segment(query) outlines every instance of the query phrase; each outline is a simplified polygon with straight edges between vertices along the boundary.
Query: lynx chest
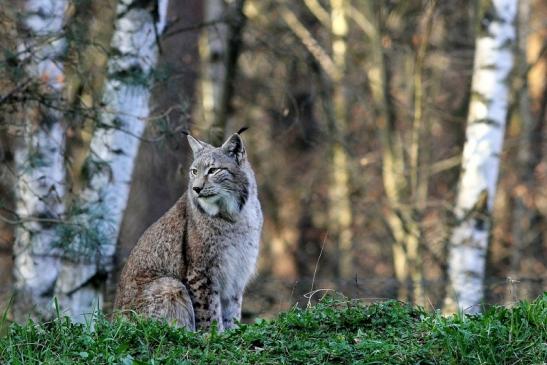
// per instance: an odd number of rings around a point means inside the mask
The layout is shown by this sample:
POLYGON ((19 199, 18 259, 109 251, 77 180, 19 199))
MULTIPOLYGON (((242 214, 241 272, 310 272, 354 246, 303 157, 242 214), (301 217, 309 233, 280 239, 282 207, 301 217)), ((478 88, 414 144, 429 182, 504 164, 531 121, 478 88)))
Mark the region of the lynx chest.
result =
POLYGON ((217 249, 217 271, 215 276, 222 291, 235 292, 241 291, 254 273, 259 250, 259 242, 262 223, 262 213, 258 204, 248 204, 244 209, 240 218, 237 222, 231 224, 230 229, 226 229, 223 235, 219 237, 217 249))

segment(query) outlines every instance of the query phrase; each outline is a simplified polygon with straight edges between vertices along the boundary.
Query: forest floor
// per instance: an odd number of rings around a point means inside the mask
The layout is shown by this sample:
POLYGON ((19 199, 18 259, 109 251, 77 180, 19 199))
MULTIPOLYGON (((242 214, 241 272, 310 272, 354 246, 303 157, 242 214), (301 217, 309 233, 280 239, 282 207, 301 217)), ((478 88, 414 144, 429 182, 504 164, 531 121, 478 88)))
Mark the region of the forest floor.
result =
POLYGON ((489 308, 481 315, 460 315, 444 316, 437 312, 430 312, 395 301, 364 305, 359 302, 328 298, 306 309, 295 308, 281 314, 275 320, 260 320, 220 334, 214 330, 210 333, 192 333, 158 322, 136 318, 131 321, 120 319, 111 322, 99 316, 92 325, 71 323, 65 316, 39 325, 30 321, 23 325, 11 324, 0 338, 0 364, 72 364, 76 363, 103 364, 198 364, 202 363, 225 364, 342 364, 547 364, 547 293, 532 302, 521 302, 510 308, 498 306, 489 308))

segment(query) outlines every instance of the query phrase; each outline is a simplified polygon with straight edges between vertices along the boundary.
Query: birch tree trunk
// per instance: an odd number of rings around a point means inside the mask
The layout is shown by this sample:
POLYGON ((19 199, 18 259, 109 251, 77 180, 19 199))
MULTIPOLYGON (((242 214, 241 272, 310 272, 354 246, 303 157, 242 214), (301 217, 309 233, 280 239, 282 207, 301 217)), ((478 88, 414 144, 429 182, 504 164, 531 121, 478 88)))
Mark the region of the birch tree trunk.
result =
POLYGON ((17 180, 15 188, 16 202, 16 210, 21 222, 16 229, 16 239, 14 249, 14 275, 17 294, 14 309, 14 315, 17 320, 23 320, 26 315, 33 317, 47 317, 51 312, 51 295, 59 269, 60 249, 53 246, 58 240, 56 227, 64 212, 63 198, 65 190, 65 168, 64 164, 65 132, 61 120, 62 116, 58 109, 60 103, 64 80, 62 60, 65 50, 65 43, 61 35, 67 2, 63 0, 29 0, 24 5, 23 25, 28 33, 20 47, 21 61, 27 65, 26 70, 36 87, 42 100, 38 102, 30 102, 21 112, 23 118, 22 137, 15 150, 15 166, 17 173, 17 180))
POLYGON ((485 260, 487 252, 491 225, 491 210, 493 206, 508 106, 509 87, 508 80, 513 64, 512 46, 515 39, 515 23, 517 0, 482 0, 481 7, 480 28, 476 43, 471 99, 466 132, 466 141, 463 152, 462 173, 454 212, 456 223, 450 239, 448 263, 449 285, 444 305, 444 311, 464 310, 474 313, 480 311, 479 306, 483 298, 483 286, 485 271, 485 260))
POLYGON ((79 203, 84 213, 77 218, 81 223, 88 223, 88 228, 96 235, 93 240, 80 236, 75 236, 69 250, 76 254, 63 259, 61 270, 55 288, 55 293, 58 297, 62 308, 76 321, 81 321, 96 308, 102 306, 105 278, 113 271, 113 259, 119 232, 128 197, 135 158, 149 112, 150 86, 147 81, 153 79, 153 72, 157 59, 157 35, 161 33, 165 26, 168 0, 159 0, 158 5, 159 20, 156 24, 152 13, 135 0, 121 0, 117 9, 118 16, 112 41, 113 56, 108 63, 108 73, 103 100, 105 107, 91 141, 90 152, 86 164, 89 180, 81 195, 79 203))

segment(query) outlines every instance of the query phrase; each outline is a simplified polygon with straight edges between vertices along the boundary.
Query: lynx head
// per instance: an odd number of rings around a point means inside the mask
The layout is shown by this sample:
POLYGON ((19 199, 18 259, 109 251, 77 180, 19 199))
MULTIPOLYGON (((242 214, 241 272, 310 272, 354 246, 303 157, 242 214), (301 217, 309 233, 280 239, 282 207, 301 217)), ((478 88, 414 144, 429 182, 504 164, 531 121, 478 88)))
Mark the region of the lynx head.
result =
POLYGON ((226 140, 221 147, 216 148, 204 142, 197 140, 188 134, 188 141, 193 152, 194 160, 190 167, 189 174, 189 196, 201 211, 213 217, 218 216, 233 221, 246 202, 249 194, 249 179, 247 173, 250 169, 247 159, 244 145, 239 134, 235 133, 226 140))

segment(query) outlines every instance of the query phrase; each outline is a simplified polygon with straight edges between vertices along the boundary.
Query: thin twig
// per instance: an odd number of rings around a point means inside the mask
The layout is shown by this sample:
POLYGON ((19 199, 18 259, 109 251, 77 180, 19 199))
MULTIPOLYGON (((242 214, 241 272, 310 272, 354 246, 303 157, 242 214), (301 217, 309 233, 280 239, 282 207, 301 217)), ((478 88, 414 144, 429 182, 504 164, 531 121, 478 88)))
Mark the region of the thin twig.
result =
POLYGON ((24 91, 24 90, 31 80, 32 79, 28 78, 16 86, 6 94, 1 97, 0 98, 0 104, 2 104, 14 94, 20 91, 24 91))
POLYGON ((165 39, 172 36, 177 35, 177 34, 189 31, 198 30, 207 27, 214 26, 218 24, 226 23, 227 21, 226 17, 221 17, 221 18, 210 20, 183 27, 167 32, 164 33, 163 38, 165 39))

